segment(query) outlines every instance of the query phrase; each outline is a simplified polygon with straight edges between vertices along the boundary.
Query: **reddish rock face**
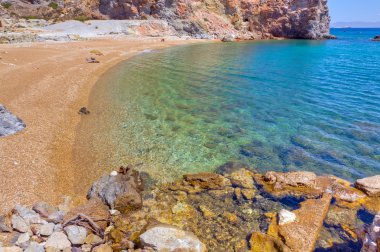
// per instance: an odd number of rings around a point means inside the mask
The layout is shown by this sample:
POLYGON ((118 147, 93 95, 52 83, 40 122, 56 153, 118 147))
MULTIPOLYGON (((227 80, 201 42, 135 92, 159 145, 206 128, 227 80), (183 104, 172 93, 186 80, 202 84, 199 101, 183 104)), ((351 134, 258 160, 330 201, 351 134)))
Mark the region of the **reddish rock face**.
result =
POLYGON ((177 30, 180 35, 189 35, 197 37, 214 37, 221 38, 227 35, 235 35, 235 37, 246 39, 279 37, 315 39, 329 38, 329 27, 330 19, 326 0, 235 0, 89 0, 85 1, 69 0, 61 3, 57 9, 50 8, 48 4, 51 1, 31 3, 16 0, 14 5, 8 10, 21 16, 31 15, 49 18, 67 19, 81 17, 96 19, 100 18, 109 19, 158 19, 165 20, 177 30))

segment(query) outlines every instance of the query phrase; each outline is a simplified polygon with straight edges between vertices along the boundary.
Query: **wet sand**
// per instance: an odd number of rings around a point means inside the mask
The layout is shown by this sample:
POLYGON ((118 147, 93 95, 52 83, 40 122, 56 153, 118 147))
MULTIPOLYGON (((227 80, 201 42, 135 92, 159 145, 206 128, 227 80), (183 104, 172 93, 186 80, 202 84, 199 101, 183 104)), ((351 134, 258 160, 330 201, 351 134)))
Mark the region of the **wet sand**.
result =
MULTIPOLYGON (((0 139, 0 212, 6 212, 17 203, 29 205, 39 201, 46 201, 53 204, 57 204, 62 201, 62 195, 76 196, 78 186, 84 191, 88 189, 86 183, 73 185, 81 180, 77 176, 86 176, 86 169, 79 171, 73 163, 72 155, 78 126, 83 116, 78 114, 78 110, 88 104, 92 88, 101 75, 117 63, 147 49, 158 49, 176 45, 201 42, 197 40, 167 40, 162 44, 161 38, 119 39, 114 39, 71 42, 53 42, 0 45, 0 103, 4 105, 13 113, 22 119, 27 125, 25 130, 17 134, 0 139), (100 60, 100 64, 88 64, 85 59, 92 56, 100 60), (99 50, 104 56, 95 56, 89 52, 93 50, 99 50)), ((85 195, 77 195, 77 201, 83 199, 85 195)))

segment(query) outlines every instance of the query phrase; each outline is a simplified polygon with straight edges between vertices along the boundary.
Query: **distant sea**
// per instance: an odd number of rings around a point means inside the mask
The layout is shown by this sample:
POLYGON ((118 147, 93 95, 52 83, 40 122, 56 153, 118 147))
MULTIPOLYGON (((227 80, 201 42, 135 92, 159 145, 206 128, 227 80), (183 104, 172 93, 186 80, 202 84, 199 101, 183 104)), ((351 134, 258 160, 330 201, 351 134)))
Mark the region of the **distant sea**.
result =
MULTIPOLYGON (((218 167, 233 166, 247 166, 262 172, 269 170, 284 171, 307 170, 322 174, 334 174, 350 180, 380 173, 380 42, 371 42, 371 38, 380 33, 380 29, 332 29, 331 33, 337 36, 337 40, 316 41, 296 40, 201 44, 175 47, 139 55, 118 65, 106 74, 99 82, 101 92, 95 90, 91 98, 90 109, 98 113, 102 126, 101 133, 91 140, 91 146, 103 146, 105 141, 114 148, 111 155, 109 150, 104 150, 102 162, 112 165, 130 163, 160 179, 171 179, 186 173, 205 171, 215 171, 218 167), (108 101, 107 105, 99 105, 99 101, 108 101)), ((89 127, 93 122, 87 120, 82 127, 89 127)))

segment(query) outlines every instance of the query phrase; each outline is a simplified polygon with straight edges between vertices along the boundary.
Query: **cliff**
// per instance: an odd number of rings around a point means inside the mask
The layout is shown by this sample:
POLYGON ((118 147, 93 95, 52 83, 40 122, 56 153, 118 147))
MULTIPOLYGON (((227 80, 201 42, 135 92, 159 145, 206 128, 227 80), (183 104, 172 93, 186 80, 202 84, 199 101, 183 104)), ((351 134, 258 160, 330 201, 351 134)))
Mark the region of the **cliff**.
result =
POLYGON ((316 39, 329 38, 329 25, 330 21, 327 0, 203 0, 63 0, 53 1, 31 0, 2 0, 2 10, 19 17, 54 19, 58 20, 77 19, 81 20, 90 19, 158 19, 166 21, 181 35, 189 35, 202 38, 207 37, 221 38, 226 35, 232 35, 243 39, 281 37, 289 38, 316 39))

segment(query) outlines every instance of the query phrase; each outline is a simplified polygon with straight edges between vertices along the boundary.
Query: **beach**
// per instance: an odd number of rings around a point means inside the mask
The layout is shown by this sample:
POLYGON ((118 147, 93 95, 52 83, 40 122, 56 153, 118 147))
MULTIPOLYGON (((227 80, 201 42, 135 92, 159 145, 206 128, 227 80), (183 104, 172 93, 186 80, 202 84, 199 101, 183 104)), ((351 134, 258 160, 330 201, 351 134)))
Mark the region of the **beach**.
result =
MULTIPOLYGON (((68 42, 57 42, 27 43, 7 45, 0 45, 0 102, 26 123, 26 129, 16 134, 0 139, 0 192, 1 213, 11 209, 16 203, 28 205, 38 201, 46 201, 53 204, 61 203, 63 195, 76 196, 72 186, 72 175, 76 176, 81 173, 73 170, 72 160, 73 146, 76 136, 76 129, 82 117, 78 112, 81 107, 87 106, 92 88, 100 76, 117 63, 124 60, 145 50, 154 50, 177 45, 195 43, 202 40, 167 40, 161 43, 161 38, 133 38, 129 39, 109 39, 68 42), (95 57, 101 63, 87 63, 86 58, 95 57), (100 52, 104 55, 100 56, 93 54, 100 52)), ((84 195, 79 195, 73 199, 79 201, 84 200, 84 195)), ((89 187, 83 187, 85 191, 89 187)))

